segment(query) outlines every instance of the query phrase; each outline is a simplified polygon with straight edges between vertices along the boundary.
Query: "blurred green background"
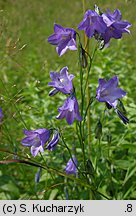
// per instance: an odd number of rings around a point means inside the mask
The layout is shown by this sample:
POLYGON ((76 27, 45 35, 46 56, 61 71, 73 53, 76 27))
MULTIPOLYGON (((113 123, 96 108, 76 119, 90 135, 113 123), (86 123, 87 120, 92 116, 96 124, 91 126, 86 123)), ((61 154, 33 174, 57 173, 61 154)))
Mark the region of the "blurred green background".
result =
MULTIPOLYGON (((70 27, 76 29, 83 17, 83 10, 82 1, 76 0, 0 0, 0 100, 0 107, 2 107, 4 114, 4 121, 0 129, 0 147, 11 151, 30 155, 29 150, 22 147, 20 141, 23 137, 22 129, 26 127, 30 129, 35 129, 41 127, 59 126, 66 127, 65 135, 69 146, 76 141, 76 135, 72 135, 72 141, 71 137, 74 127, 65 126, 65 121, 54 123, 57 112, 57 107, 62 105, 62 101, 65 97, 62 95, 52 98, 47 97, 50 89, 47 85, 50 79, 49 74, 50 71, 59 71, 63 66, 68 66, 71 73, 79 77, 77 57, 77 52, 68 52, 60 58, 57 54, 54 47, 47 43, 47 37, 53 33, 53 24, 57 23, 65 27, 70 27)), ((92 108, 92 142, 93 140, 92 162, 95 167, 97 159, 98 163, 97 174, 95 184, 99 185, 100 191, 110 197, 110 199, 136 199, 136 184, 135 180, 136 162, 136 129, 135 125, 136 109, 136 64, 135 60, 136 52, 136 21, 135 17, 136 5, 136 0, 117 0, 119 1, 100 0, 92 1, 86 0, 86 9, 93 9, 96 3, 102 11, 120 9, 122 13, 122 18, 132 23, 131 34, 124 34, 121 40, 111 40, 109 48, 101 52, 99 51, 95 58, 92 70, 92 82, 90 85, 93 96, 98 84, 98 78, 103 77, 111 78, 115 74, 119 76, 120 86, 127 91, 127 97, 125 97, 124 102, 131 123, 126 128, 115 115, 109 119, 104 126, 102 141, 101 143, 102 155, 97 154, 99 149, 99 144, 95 139, 94 130, 98 116, 103 106, 96 103, 96 108, 92 108), (108 143, 109 130, 112 135, 112 142, 108 143)), ((69 199, 89 199, 89 193, 87 189, 80 188, 68 180, 56 175, 53 177, 50 173, 43 172, 39 184, 35 184, 34 178, 38 168, 32 168, 28 166, 11 164, 13 165, 1 165, 0 174, 0 199, 66 199, 66 191, 69 195, 69 199), (54 185, 59 183, 59 187, 54 185)), ((67 151, 59 145, 57 151, 49 153, 45 153, 46 162, 51 165, 59 169, 63 170, 68 159, 67 151)), ((12 158, 12 156, 6 153, 1 153, 0 160, 12 158)), ((78 93, 78 81, 74 80, 78 93)), ((94 40, 92 39, 89 46, 93 46, 94 40)), ((80 150, 77 143, 77 150, 80 156, 80 150)), ((83 160, 79 155, 79 163, 83 160)), ((80 33, 83 38, 83 32, 78 32, 80 33)), ((38 160, 41 160, 39 156, 38 160)))

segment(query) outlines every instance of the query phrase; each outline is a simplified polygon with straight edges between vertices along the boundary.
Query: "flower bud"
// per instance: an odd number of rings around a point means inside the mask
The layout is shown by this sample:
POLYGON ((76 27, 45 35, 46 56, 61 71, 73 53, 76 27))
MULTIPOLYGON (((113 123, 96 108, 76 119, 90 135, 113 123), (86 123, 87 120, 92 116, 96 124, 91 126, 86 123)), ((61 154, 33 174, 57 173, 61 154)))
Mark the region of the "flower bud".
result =
POLYGON ((49 92, 49 96, 53 96, 57 94, 59 91, 55 88, 54 88, 49 92))
POLYGON ((80 61, 81 67, 86 68, 88 64, 86 52, 82 47, 81 45, 80 50, 80 61))
POLYGON ((101 120, 99 120, 96 126, 95 131, 95 137, 96 139, 100 139, 102 135, 102 125, 100 121, 101 120))

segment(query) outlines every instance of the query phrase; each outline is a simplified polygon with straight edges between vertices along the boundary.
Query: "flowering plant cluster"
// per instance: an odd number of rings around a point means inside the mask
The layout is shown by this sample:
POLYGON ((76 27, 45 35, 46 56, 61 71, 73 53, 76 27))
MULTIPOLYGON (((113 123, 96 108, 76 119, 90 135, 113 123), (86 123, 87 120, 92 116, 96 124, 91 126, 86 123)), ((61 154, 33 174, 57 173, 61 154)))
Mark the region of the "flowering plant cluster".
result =
MULTIPOLYGON (((91 110, 91 105, 93 101, 105 104, 105 109, 109 111, 111 109, 115 112, 120 119, 125 125, 129 123, 129 120, 119 107, 120 102, 123 97, 126 96, 126 92, 122 88, 118 87, 119 83, 119 78, 116 74, 108 80, 105 78, 98 78, 98 87, 96 88, 95 95, 92 97, 89 86, 91 85, 90 76, 93 59, 96 52, 99 49, 108 48, 111 38, 118 39, 122 38, 123 33, 130 33, 128 28, 132 25, 127 21, 122 19, 121 11, 117 9, 112 12, 108 9, 106 13, 101 12, 99 8, 95 5, 95 10, 87 10, 84 15, 83 19, 77 26, 77 30, 83 30, 87 42, 82 45, 80 36, 78 32, 72 28, 66 28, 58 24, 54 23, 54 33, 48 37, 48 41, 51 45, 56 46, 56 51, 59 57, 65 54, 69 50, 79 52, 79 58, 80 90, 80 94, 77 94, 76 90, 77 90, 73 83, 73 79, 76 80, 76 74, 69 73, 68 67, 63 65, 59 72, 54 71, 50 72, 50 81, 47 85, 52 88, 49 93, 49 97, 54 97, 58 94, 62 94, 66 96, 66 98, 61 107, 58 107, 58 114, 55 121, 65 119, 67 124, 70 126, 75 123, 76 124, 77 134, 82 152, 84 168, 80 169, 79 163, 77 159, 76 147, 69 149, 70 153, 64 172, 69 175, 73 174, 73 176, 78 177, 78 173, 83 176, 88 184, 88 166, 91 170, 91 155, 87 156, 86 155, 85 147, 88 141, 88 150, 91 144, 90 138, 91 128, 90 120, 91 110), (89 52, 89 42, 93 37, 96 41, 96 46, 92 57, 89 52)), ((42 154, 45 150, 52 151, 56 150, 59 143, 65 144, 60 128, 54 128, 40 128, 33 130, 24 129, 23 131, 25 136, 21 141, 22 145, 29 148, 33 157, 36 157, 39 153, 42 154)), ((102 124, 100 118, 97 127, 97 136, 100 140, 102 131, 102 124)), ((3 113, 0 108, 0 122, 4 118, 3 113)), ((90 185, 93 182, 92 177, 90 185)))
MULTIPOLYGON (((85 115, 83 116, 84 111, 82 110, 85 106, 84 97, 86 96, 86 92, 83 93, 83 87, 84 83, 82 72, 80 76, 81 82, 81 90, 82 102, 81 100, 82 107, 81 109, 82 117, 79 110, 79 105, 76 96, 76 89, 73 84, 73 80, 75 77, 75 75, 69 73, 68 67, 64 66, 59 72, 54 71, 50 72, 50 76, 51 80, 48 84, 52 88, 48 96, 52 97, 59 93, 67 95, 67 97, 62 106, 57 109, 59 113, 55 118, 60 120, 65 118, 67 123, 70 125, 74 122, 75 118, 79 122, 80 132, 84 131, 84 124, 87 113, 88 113, 87 120, 89 123, 90 119, 90 112, 88 112, 90 108, 90 97, 88 94, 89 102, 86 107, 85 115)), ((95 5, 95 10, 88 10, 85 12, 83 20, 78 24, 78 30, 84 30, 86 37, 90 40, 93 36, 99 45, 103 42, 103 48, 109 46, 110 38, 120 39, 123 33, 129 33, 128 28, 132 25, 127 21, 122 19, 121 13, 117 8, 113 13, 109 10, 107 10, 107 13, 102 13, 99 8, 95 5)), ((86 48, 83 48, 80 38, 79 33, 72 28, 65 28, 59 24, 54 24, 54 33, 48 37, 48 42, 52 45, 56 46, 56 51, 60 57, 63 55, 69 50, 76 51, 78 46, 80 47, 79 51, 82 57, 79 61, 81 62, 81 72, 83 67, 86 71, 90 56, 90 64, 88 68, 88 74, 90 73, 91 65, 93 60, 88 53, 86 48), (79 46, 78 43, 77 38, 79 38, 79 46)), ((96 99, 100 102, 104 102, 109 110, 112 108, 117 114, 124 124, 130 123, 128 119, 118 108, 118 101, 127 94, 126 92, 120 88, 118 88, 118 78, 116 75, 109 80, 101 78, 99 80, 99 85, 96 91, 96 99)), ((41 128, 33 131, 23 130, 26 137, 22 140, 22 144, 25 146, 31 147, 31 154, 35 157, 38 153, 44 151, 44 146, 47 142, 46 149, 51 151, 55 149, 61 138, 57 129, 54 130, 52 129, 41 128)), ((76 174, 78 165, 77 160, 74 154, 69 160, 64 171, 68 174, 76 174)), ((89 83, 89 77, 87 76, 85 83, 89 83)), ((81 140, 83 146, 84 142, 85 141, 81 140)), ((82 154, 85 154, 84 150, 82 154)), ((85 90, 87 88, 85 85, 85 90)))

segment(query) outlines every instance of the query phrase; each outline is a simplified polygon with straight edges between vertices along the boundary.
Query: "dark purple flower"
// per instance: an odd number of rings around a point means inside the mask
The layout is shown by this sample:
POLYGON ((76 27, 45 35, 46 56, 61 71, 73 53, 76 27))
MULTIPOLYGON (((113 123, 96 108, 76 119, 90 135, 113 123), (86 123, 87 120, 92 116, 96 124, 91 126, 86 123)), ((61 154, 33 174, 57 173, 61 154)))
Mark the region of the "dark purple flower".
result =
POLYGON ((111 106, 115 108, 117 104, 117 99, 124 97, 126 94, 126 92, 120 88, 116 87, 118 86, 118 78, 119 77, 115 76, 112 78, 108 81, 107 81, 104 79, 99 79, 99 87, 97 88, 96 95, 96 99, 100 102, 106 102, 111 105, 111 106))
POLYGON ((68 74, 68 69, 67 67, 63 67, 60 72, 50 72, 50 77, 52 80, 52 82, 49 82, 48 85, 53 87, 59 91, 65 94, 69 94, 73 91, 73 87, 72 80, 74 77, 74 75, 72 74, 68 74))
POLYGON ((62 56, 68 49, 71 50, 77 50, 76 41, 76 33, 74 29, 70 28, 64 28, 60 25, 56 24, 54 24, 54 34, 52 34, 52 35, 48 37, 48 42, 51 44, 56 46, 56 50, 59 56, 62 56))
POLYGON ((71 160, 71 157, 67 163, 66 168, 63 170, 68 174, 72 174, 76 175, 77 167, 77 161, 75 156, 73 155, 71 160))
POLYGON ((104 43, 107 44, 110 40, 111 38, 120 39, 122 37, 122 33, 129 33, 131 32, 127 29, 132 25, 127 21, 126 20, 122 20, 121 21, 122 17, 120 10, 116 9, 113 13, 109 10, 107 10, 107 14, 103 13, 102 15, 103 19, 107 26, 107 28, 105 32, 101 34, 102 38, 104 39, 104 43))
POLYGON ((51 151, 54 150, 59 141, 59 135, 57 131, 53 134, 51 141, 48 143, 47 148, 47 149, 51 151))
POLYGON ((43 149, 45 143, 49 140, 50 136, 50 130, 43 128, 35 130, 26 130, 25 128, 24 133, 26 136, 21 142, 24 146, 31 147, 31 154, 35 157, 38 153, 39 151, 42 152, 44 151, 44 147, 43 149))
POLYGON ((0 109, 0 122, 1 122, 4 116, 1 108, 0 109))
POLYGON ((58 108, 59 114, 59 115, 55 118, 60 119, 66 118, 67 123, 70 125, 72 124, 75 118, 79 121, 82 121, 82 117, 80 116, 78 103, 75 97, 73 96, 69 96, 65 101, 62 107, 58 108))
POLYGON ((93 37, 96 32, 99 34, 100 33, 104 33, 107 27, 104 21, 103 22, 103 18, 96 13, 95 11, 91 10, 87 10, 82 21, 81 22, 78 26, 78 29, 81 30, 85 30, 85 32, 88 38, 89 38, 93 37))

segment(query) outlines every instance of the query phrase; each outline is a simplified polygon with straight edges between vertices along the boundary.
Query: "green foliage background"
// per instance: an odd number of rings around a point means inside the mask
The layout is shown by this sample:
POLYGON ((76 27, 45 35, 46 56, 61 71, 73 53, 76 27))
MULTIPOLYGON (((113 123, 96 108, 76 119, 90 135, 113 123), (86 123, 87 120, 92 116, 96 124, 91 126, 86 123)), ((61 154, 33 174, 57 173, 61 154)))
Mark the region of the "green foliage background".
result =
MULTIPOLYGON (((48 86, 50 71, 58 71, 63 67, 67 65, 69 68, 69 72, 75 74, 74 84, 78 93, 79 89, 79 68, 77 59, 78 53, 69 51, 59 59, 54 47, 47 43, 47 37, 53 33, 53 24, 58 23, 65 27, 71 27, 76 29, 83 16, 82 1, 78 0, 18 0, 0 0, 0 107, 2 107, 4 114, 4 118, 3 123, 0 127, 0 149, 6 149, 24 156, 31 156, 29 150, 23 147, 20 142, 24 135, 22 129, 26 127, 32 129, 55 126, 64 128, 64 137, 70 149, 75 144, 78 157, 78 163, 82 168, 82 158, 75 130, 75 126, 68 126, 65 121, 56 121, 57 108, 63 104, 65 96, 59 95, 49 99, 48 93, 50 89, 48 86)), ((96 102, 92 105, 91 110, 92 149, 91 156, 92 164, 95 170, 90 170, 94 188, 98 187, 99 192, 112 199, 136 199, 136 128, 135 123, 136 111, 136 75, 136 66, 135 62, 136 50, 135 40, 136 36, 136 21, 135 16, 136 6, 134 0, 100 0, 92 1, 86 0, 86 8, 92 8, 95 3, 104 11, 108 8, 112 11, 118 7, 121 11, 124 19, 128 20, 132 24, 131 31, 131 35, 124 35, 121 40, 112 40, 108 49, 102 51, 98 51, 93 64, 91 81, 90 86, 92 95, 95 96, 96 87, 98 86, 98 78, 103 77, 110 79, 113 75, 119 75, 119 86, 127 91, 127 96, 123 100, 130 122, 129 126, 124 126, 113 111, 105 118, 102 138, 100 144, 95 137, 95 132, 96 123, 104 109, 104 105, 96 102)), ((67 178, 48 172, 42 170, 40 182, 37 185, 34 180, 37 168, 25 165, 11 164, 9 165, 0 165, 0 199, 66 199, 66 195, 71 199, 90 199, 90 193, 89 189, 67 178)), ((69 157, 67 150, 59 144, 54 152, 45 151, 43 155, 47 165, 63 171, 69 157)), ((14 159, 11 154, 1 152, 0 156, 0 160, 14 159)), ((96 192, 95 199, 105 199, 96 192)), ((91 42, 90 53, 94 45, 94 41, 92 38, 91 42)), ((36 160, 41 163, 41 157, 37 157, 36 160)), ((77 96, 80 102, 80 95, 77 96)), ((84 179, 80 179, 84 184, 84 179)), ((80 33, 83 38, 83 32, 80 33)))

